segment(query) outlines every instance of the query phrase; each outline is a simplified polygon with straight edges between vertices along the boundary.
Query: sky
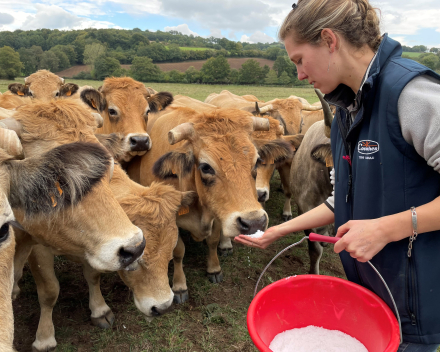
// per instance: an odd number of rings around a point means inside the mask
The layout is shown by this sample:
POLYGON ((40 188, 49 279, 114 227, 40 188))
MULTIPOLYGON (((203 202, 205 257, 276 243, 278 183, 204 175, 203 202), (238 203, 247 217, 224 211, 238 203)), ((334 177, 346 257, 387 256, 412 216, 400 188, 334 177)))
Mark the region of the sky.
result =
MULTIPOLYGON (((88 28, 111 28, 130 29, 137 28, 153 31, 159 30, 164 31, 176 30, 185 34, 191 34, 206 37, 225 37, 231 40, 254 43, 259 42, 277 42, 277 31, 282 21, 291 9, 292 0, 129 0, 19 0, 0 0, 0 31, 12 31, 17 29, 28 30, 43 28, 66 30, 88 28)), ((440 0, 369 0, 373 6, 381 10, 381 30, 406 46, 423 45, 430 47, 440 47, 440 0)))

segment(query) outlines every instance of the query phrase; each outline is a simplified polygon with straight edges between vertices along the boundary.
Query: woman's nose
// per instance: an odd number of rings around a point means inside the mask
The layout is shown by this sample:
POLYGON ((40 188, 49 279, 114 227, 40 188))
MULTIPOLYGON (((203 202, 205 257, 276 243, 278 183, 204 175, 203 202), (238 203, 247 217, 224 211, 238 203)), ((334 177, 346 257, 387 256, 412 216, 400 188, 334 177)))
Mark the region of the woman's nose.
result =
POLYGON ((307 78, 308 77, 302 70, 298 70, 298 79, 301 81, 307 78))

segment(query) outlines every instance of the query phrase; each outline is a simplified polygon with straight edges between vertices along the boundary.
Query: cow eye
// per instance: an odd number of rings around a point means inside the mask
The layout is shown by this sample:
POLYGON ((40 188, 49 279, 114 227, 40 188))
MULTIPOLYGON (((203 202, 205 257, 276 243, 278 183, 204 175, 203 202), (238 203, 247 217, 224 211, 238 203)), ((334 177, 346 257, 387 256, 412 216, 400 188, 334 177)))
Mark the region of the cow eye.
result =
POLYGON ((10 224, 6 223, 2 225, 0 229, 0 243, 4 241, 8 238, 9 232, 9 225, 10 224))
POLYGON ((205 163, 201 163, 199 167, 199 168, 203 174, 206 174, 215 175, 215 171, 214 170, 209 164, 205 163))
POLYGON ((58 91, 55 95, 56 97, 60 97, 58 96, 60 95, 58 91))
POLYGON ((257 168, 262 164, 263 160, 260 158, 258 158, 255 165, 255 168, 257 168))
POLYGON ((29 90, 28 94, 31 98, 33 95, 34 94, 30 91, 29 90))
POLYGON ((109 114, 109 115, 114 116, 118 115, 117 114, 117 111, 114 109, 110 109, 108 110, 109 114))

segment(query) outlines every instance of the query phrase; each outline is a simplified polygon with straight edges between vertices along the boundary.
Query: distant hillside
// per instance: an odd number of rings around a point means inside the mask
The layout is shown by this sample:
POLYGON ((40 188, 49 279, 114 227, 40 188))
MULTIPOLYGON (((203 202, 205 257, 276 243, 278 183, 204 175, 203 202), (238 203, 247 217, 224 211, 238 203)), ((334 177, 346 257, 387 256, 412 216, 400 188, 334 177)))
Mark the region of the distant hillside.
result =
MULTIPOLYGON (((176 63, 165 63, 157 64, 163 72, 167 72, 173 70, 177 70, 183 72, 187 70, 190 66, 194 66, 198 70, 202 69, 203 64, 208 60, 198 60, 196 61, 188 61, 176 63)), ((83 71, 90 72, 90 67, 86 65, 77 65, 56 73, 58 75, 62 77, 71 78, 79 73, 83 71)), ((227 60, 231 67, 231 69, 240 69, 242 65, 245 61, 249 60, 251 58, 228 58, 227 60)), ((268 65, 271 69, 275 61, 267 59, 259 58, 252 58, 261 64, 261 66, 268 65)), ((129 69, 132 65, 121 65, 122 68, 129 69)))

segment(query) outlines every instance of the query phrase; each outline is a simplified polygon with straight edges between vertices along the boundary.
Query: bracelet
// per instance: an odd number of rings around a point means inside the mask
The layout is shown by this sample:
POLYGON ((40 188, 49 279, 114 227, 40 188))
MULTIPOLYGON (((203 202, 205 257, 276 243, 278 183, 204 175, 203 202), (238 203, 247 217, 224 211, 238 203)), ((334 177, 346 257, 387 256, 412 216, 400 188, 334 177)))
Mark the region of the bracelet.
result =
POLYGON ((413 245, 413 243, 416 239, 418 235, 417 228, 417 214, 416 209, 413 205, 410 209, 411 213, 412 223, 413 231, 412 229, 412 234, 410 237, 409 242, 408 253, 408 257, 411 257, 411 252, 413 245))

